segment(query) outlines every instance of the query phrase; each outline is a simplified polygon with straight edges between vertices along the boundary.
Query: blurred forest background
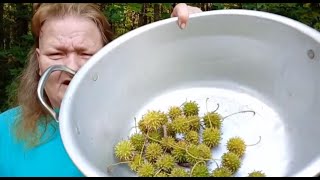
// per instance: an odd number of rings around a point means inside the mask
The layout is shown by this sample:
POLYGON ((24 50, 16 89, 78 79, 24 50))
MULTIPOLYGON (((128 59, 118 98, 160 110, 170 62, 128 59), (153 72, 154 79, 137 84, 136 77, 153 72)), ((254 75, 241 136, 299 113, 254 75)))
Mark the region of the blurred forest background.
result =
MULTIPOLYGON (((26 56, 33 43, 33 39, 30 30, 30 23, 32 15, 32 3, 0 3, 0 113, 11 107, 15 106, 15 101, 16 89, 18 82, 17 78, 26 64, 26 56)), ((173 7, 173 3, 98 3, 100 8, 108 18, 117 37, 129 31, 144 25, 150 23, 170 17, 173 7)), ((320 3, 188 3, 188 5, 199 7, 204 11, 223 9, 246 9, 269 12, 285 16, 301 22, 319 31, 320 29, 320 3)))

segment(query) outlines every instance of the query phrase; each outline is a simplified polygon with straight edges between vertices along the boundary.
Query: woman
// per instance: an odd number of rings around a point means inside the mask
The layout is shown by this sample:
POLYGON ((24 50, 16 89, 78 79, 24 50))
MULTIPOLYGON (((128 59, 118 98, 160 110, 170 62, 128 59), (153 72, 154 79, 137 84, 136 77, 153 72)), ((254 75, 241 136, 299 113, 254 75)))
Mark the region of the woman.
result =
MULTIPOLYGON (((42 73, 50 66, 57 64, 62 64, 76 71, 98 51, 112 40, 112 32, 106 18, 99 10, 96 5, 92 4, 77 3, 73 4, 50 4, 35 4, 34 9, 35 13, 32 19, 32 32, 34 37, 35 43, 30 52, 28 64, 21 77, 21 82, 19 88, 18 100, 19 106, 5 112, 0 115, 0 176, 83 176, 68 156, 63 146, 59 131, 58 125, 41 106, 36 95, 37 84, 42 73)), ((53 108, 58 109, 71 78, 68 74, 60 72, 53 72, 46 83, 45 92, 47 100, 53 108)), ((175 6, 171 17, 178 17, 178 25, 181 29, 185 28, 188 21, 189 13, 201 12, 199 8, 187 6, 186 4, 180 3, 175 6)))

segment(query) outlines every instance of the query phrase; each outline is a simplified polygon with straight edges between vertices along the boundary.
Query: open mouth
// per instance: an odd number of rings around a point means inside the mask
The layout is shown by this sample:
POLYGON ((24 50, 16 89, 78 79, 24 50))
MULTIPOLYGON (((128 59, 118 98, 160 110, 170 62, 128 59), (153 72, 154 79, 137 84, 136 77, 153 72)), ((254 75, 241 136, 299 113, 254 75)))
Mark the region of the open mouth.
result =
POLYGON ((70 81, 71 80, 65 80, 65 82, 64 80, 62 84, 67 85, 69 85, 70 81))

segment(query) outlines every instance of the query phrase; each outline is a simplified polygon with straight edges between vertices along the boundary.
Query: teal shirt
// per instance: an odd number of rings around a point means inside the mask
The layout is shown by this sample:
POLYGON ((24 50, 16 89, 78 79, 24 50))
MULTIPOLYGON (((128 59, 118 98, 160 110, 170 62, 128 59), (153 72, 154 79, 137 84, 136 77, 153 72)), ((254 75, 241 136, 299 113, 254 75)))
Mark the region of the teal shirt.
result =
POLYGON ((80 172, 77 168, 72 161, 68 155, 63 145, 58 126, 58 123, 53 120, 48 129, 48 133, 52 134, 51 138, 44 143, 31 149, 25 149, 22 143, 17 143, 12 132, 12 126, 14 122, 16 117, 20 116, 20 108, 16 107, 0 114, 0 177, 31 177, 29 176, 37 177, 41 176, 52 177, 80 177, 84 175, 80 172))

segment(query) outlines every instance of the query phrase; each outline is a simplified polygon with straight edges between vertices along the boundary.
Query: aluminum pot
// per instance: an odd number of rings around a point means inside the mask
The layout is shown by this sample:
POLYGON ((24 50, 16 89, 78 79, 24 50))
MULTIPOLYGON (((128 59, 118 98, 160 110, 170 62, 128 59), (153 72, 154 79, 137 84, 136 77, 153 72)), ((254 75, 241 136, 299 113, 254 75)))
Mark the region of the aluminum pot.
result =
POLYGON ((219 157, 226 149, 225 143, 231 136, 240 136, 249 144, 253 144, 261 138, 259 143, 253 146, 248 146, 242 165, 235 176, 247 176, 250 171, 261 170, 268 176, 316 176, 320 170, 320 145, 318 139, 320 135, 320 36, 319 32, 303 24, 288 18, 269 13, 247 10, 215 10, 191 15, 188 27, 182 31, 177 27, 176 18, 162 20, 136 29, 116 39, 97 53, 76 73, 63 66, 53 66, 46 71, 39 84, 38 94, 44 106, 51 109, 41 97, 46 78, 55 70, 65 70, 75 75, 68 88, 62 103, 59 116, 53 110, 49 111, 59 121, 62 139, 67 152, 77 167, 87 176, 136 176, 125 164, 119 165, 110 172, 106 169, 108 165, 118 162, 114 155, 114 145, 134 132, 135 118, 139 121, 142 115, 149 109, 166 110, 171 105, 180 105, 186 100, 196 100, 200 107, 200 114, 216 109, 224 117, 236 112, 245 111, 256 113, 241 113, 231 116, 223 122, 221 146, 214 151, 214 156, 219 157))

